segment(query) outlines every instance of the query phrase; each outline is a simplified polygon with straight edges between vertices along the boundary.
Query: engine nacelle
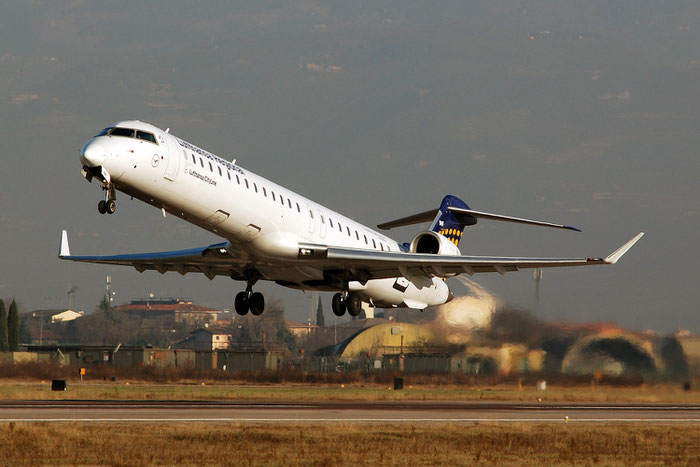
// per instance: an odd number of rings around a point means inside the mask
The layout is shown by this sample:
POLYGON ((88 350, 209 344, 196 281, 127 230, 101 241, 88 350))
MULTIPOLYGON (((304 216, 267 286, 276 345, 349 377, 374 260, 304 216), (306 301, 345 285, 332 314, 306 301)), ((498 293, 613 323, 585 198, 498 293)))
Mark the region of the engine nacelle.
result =
POLYGON ((431 254, 442 255, 461 255, 459 248, 454 243, 444 236, 432 231, 424 231, 416 235, 411 242, 409 249, 411 253, 431 254))

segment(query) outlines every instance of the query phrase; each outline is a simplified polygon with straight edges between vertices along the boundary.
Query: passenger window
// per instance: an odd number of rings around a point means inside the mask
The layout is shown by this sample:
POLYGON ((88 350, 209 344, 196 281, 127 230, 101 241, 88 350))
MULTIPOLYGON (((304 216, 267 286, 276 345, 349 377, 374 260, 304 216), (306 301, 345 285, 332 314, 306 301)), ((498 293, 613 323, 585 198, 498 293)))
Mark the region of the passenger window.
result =
POLYGON ((375 250, 376 248, 376 244, 375 239, 372 239, 373 247, 375 250))
POLYGON ((200 160, 200 163, 201 167, 204 167, 203 159, 202 158, 198 159, 200 160))
POLYGON ((349 227, 346 226, 346 228, 348 236, 351 236, 351 233, 349 227))
POLYGON ((338 222, 338 227, 340 232, 342 233, 342 224, 341 226, 340 222, 338 222))
POLYGON ((192 153, 191 155, 193 163, 196 165, 196 159, 194 154, 192 153))
POLYGON ((238 184, 240 185, 240 180, 238 175, 237 174, 235 175, 237 183, 238 184))
POLYGON ((257 184, 255 183, 253 183, 254 187, 254 191, 257 193, 258 191, 257 184))
POLYGON ((273 201, 276 201, 276 197, 274 191, 271 191, 271 193, 273 201))
POLYGON ((220 176, 223 176, 223 174, 220 166, 217 166, 218 170, 220 176))
POLYGON ((301 206, 297 203, 296 202, 297 211, 300 213, 301 212, 300 207, 301 206))
POLYGON ((380 241, 380 247, 381 251, 384 251, 384 248, 382 243, 380 241))
POLYGON ((314 218, 313 211, 311 210, 309 211, 310 215, 311 219, 312 219, 314 218))
POLYGON ((284 204, 284 200, 281 194, 280 197, 280 201, 283 206, 284 204))
POLYGON ((361 239, 359 238, 359 234, 358 231, 355 231, 356 237, 357 240, 361 239))
POLYGON ((288 197, 287 201, 289 209, 292 209, 291 201, 288 197))
POLYGON ((323 224, 325 224, 325 220, 323 215, 320 216, 321 222, 323 224))
POLYGON ((367 245, 368 244, 368 240, 366 235, 364 235, 364 241, 367 245))
POLYGON ((265 187, 262 187, 263 193, 266 198, 267 196, 267 192, 265 187))
POLYGON ((246 188, 249 189, 249 183, 247 179, 244 179, 245 181, 246 188))
POLYGON ((229 182, 231 179, 230 172, 227 170, 227 175, 229 182))
POLYGON ((329 223, 331 228, 333 228, 333 222, 331 218, 329 218, 329 223))
POLYGON ((213 167, 211 162, 209 162, 210 171, 213 172, 213 167))

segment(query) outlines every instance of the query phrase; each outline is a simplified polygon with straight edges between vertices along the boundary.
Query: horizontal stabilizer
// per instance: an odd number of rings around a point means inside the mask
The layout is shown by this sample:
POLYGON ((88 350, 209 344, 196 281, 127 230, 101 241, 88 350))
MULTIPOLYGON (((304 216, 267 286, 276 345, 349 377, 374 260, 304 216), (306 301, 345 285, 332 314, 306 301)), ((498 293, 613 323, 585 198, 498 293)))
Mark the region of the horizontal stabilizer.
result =
POLYGON ((449 207, 448 209, 457 215, 466 216, 478 219, 479 218, 498 221, 517 223, 540 226, 564 229, 581 232, 581 230, 575 227, 558 224, 542 221, 520 218, 476 211, 469 209, 464 209, 456 207, 449 207))
MULTIPOLYGON (((451 212, 462 225, 471 225, 475 224, 477 219, 485 219, 497 221, 508 222, 547 227, 571 230, 580 232, 581 230, 575 227, 548 222, 483 212, 462 208, 455 206, 450 206, 446 209, 451 212)), ((434 209, 391 221, 380 224, 376 227, 383 230, 388 230, 393 228, 433 221, 441 209, 434 209)))
POLYGON ((427 211, 391 221, 380 224, 377 227, 382 230, 389 230, 393 228, 429 222, 433 221, 440 209, 435 209, 427 211))

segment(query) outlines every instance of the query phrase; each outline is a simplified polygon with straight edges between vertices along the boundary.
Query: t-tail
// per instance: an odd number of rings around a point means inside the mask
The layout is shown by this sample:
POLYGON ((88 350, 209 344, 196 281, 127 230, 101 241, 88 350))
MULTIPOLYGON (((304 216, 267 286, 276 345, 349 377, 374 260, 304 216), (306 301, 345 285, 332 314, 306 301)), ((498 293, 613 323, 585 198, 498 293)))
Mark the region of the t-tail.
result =
POLYGON ((484 219, 571 230, 581 232, 578 228, 570 226, 542 221, 502 215, 472 210, 464 201, 454 195, 445 195, 439 208, 423 212, 378 225, 379 229, 386 230, 393 228, 433 221, 429 229, 444 236, 457 245, 462 236, 465 227, 476 224, 479 219, 484 219))
POLYGON ((446 195, 443 199, 440 207, 429 229, 444 236, 458 246, 465 227, 476 224, 478 218, 463 215, 453 209, 465 210, 470 211, 469 207, 464 201, 457 197, 452 195, 446 195))

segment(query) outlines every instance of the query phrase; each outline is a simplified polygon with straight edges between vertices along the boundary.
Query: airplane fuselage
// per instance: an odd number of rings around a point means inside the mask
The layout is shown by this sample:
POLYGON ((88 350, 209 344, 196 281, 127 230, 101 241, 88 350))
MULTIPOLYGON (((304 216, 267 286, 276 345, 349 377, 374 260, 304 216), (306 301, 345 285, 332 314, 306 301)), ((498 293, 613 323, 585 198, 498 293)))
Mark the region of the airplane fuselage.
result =
MULTIPOLYGON (((398 252, 403 248, 394 240, 384 235, 245 169, 149 124, 138 121, 125 121, 111 126, 135 131, 132 136, 101 134, 91 139, 81 151, 81 162, 90 180, 94 175, 113 188, 225 238, 237 254, 246 258, 251 270, 265 279, 293 288, 335 291, 344 290, 358 293, 364 301, 380 307, 419 307, 443 304, 451 297, 444 280, 433 276, 428 283, 416 286, 413 282, 392 278, 349 282, 344 284, 329 280, 319 269, 294 265, 286 261, 296 259, 305 248, 322 245, 369 250, 398 252)), ((247 280, 242 276, 233 279, 247 280)))

